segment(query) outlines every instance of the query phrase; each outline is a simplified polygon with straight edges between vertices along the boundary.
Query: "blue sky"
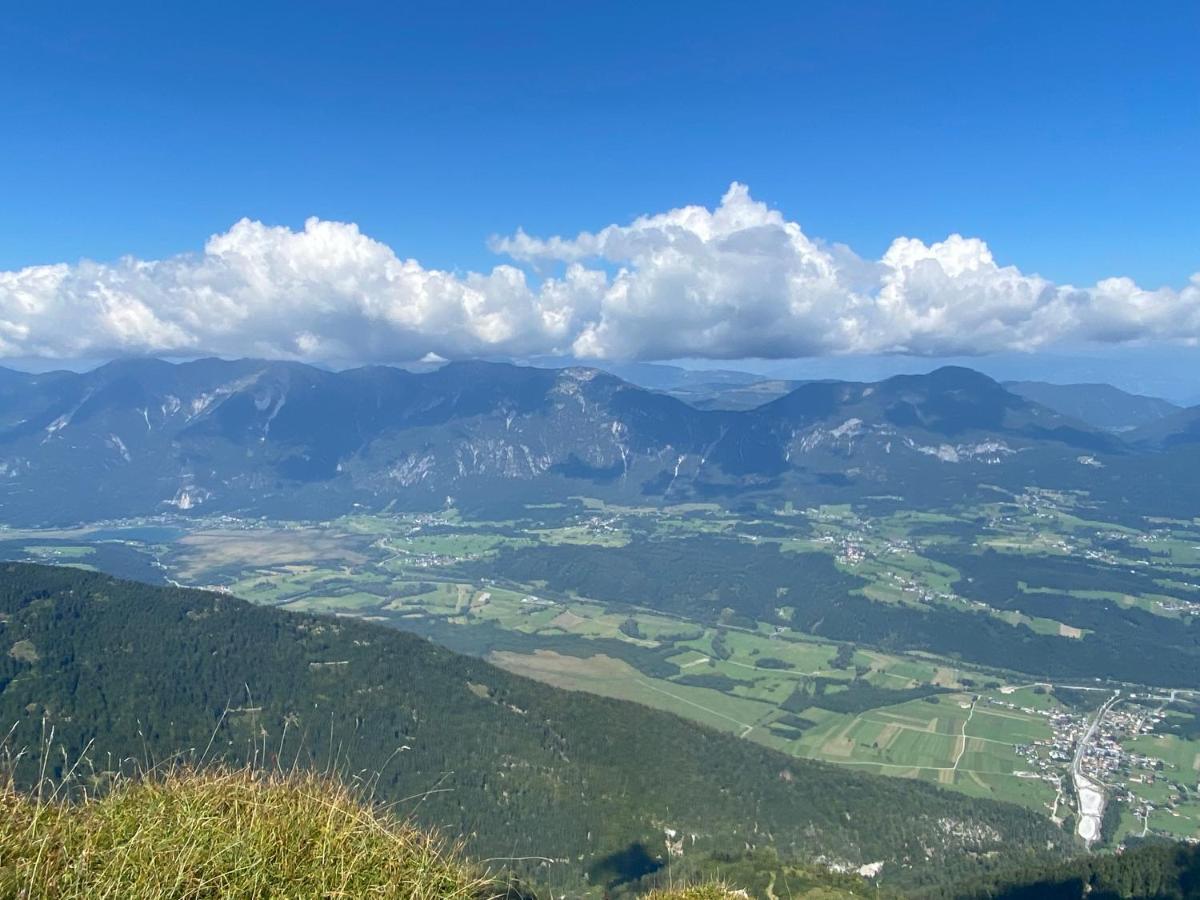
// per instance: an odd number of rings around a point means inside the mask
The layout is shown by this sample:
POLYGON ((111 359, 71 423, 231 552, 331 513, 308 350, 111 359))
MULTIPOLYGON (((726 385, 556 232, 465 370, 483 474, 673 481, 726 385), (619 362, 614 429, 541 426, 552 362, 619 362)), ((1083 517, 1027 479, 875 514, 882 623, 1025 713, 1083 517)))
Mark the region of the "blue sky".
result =
POLYGON ((6 121, 0 147, 0 268, 121 255, 156 257, 191 249, 243 216, 296 225, 311 215, 357 222, 366 232, 431 265, 450 268, 491 265, 483 240, 521 225, 533 233, 570 233, 689 203, 713 203, 735 178, 816 234, 874 256, 901 233, 934 241, 952 232, 984 236, 999 259, 1059 281, 1088 282, 1120 272, 1150 287, 1181 283, 1200 266, 1200 67, 1195 64, 1200 8, 1196 3, 465 3, 107 4, 46 2, 6 10, 0 41, 0 93, 6 121))
MULTIPOLYGON (((492 235, 574 236, 693 204, 716 210, 733 181, 823 246, 842 242, 873 266, 901 235, 931 246, 954 233, 985 240, 995 264, 1060 285, 1090 286, 1106 276, 1127 276, 1141 289, 1183 291, 1200 267, 1200 67, 1195 64, 1200 5, 1188 3, 510 3, 44 3, 7 10, 0 26, 0 271, 79 260, 160 259, 202 251, 209 235, 226 234, 242 218, 300 232, 307 217, 352 224, 402 258, 463 276, 512 260, 488 250, 492 235)), ((972 338, 958 341, 903 329, 873 343, 843 336, 772 343, 767 313, 737 305, 738 315, 764 318, 756 336, 718 345, 632 346, 617 322, 602 334, 585 326, 617 313, 597 300, 558 341, 629 356, 805 356, 852 349, 938 356, 1031 348, 1030 330, 1000 340, 972 322, 972 338)), ((455 342, 427 323, 398 325, 404 352, 547 351, 552 339, 521 342, 509 334, 527 321, 514 315, 507 324, 471 325, 472 340, 455 342)), ((21 332, 35 335, 0 355, 103 355, 109 345, 48 334, 79 318, 79 295, 95 296, 77 284, 44 294, 58 309, 21 332)), ((164 318, 134 324, 125 315, 109 342, 116 350, 242 352, 164 318)), ((346 337, 344 324, 283 337, 271 332, 252 345, 294 356, 341 347, 350 356, 389 356, 346 337)), ((1063 341, 1161 340, 1166 325, 1131 324, 1130 314, 1063 328, 1063 341)), ((571 259, 541 249, 518 261, 531 281, 562 273, 571 259)), ((621 266, 644 266, 606 250, 592 268, 610 276, 621 266)), ((111 293, 130 273, 107 270, 91 278, 111 293)), ((154 314, 158 282, 138 297, 154 314)), ((1060 298, 1046 322, 1077 301, 1060 298)), ((492 305, 503 292, 493 284, 482 290, 492 305)), ((1159 305, 1197 301, 1170 293, 1159 305)), ((175 273, 172 291, 195 276, 175 273)), ((1192 326, 1171 337, 1195 340, 1192 326)), ((662 321, 641 315, 642 329, 662 321)))

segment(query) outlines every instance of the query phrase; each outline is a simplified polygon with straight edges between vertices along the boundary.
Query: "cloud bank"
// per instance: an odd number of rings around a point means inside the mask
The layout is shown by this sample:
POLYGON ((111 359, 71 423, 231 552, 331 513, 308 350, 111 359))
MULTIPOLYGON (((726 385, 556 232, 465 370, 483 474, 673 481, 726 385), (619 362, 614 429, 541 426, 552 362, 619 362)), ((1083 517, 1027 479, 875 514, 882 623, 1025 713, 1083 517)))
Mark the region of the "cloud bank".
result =
POLYGON ((207 241, 202 252, 164 259, 38 266, 0 273, 0 357, 91 358, 129 353, 285 357, 314 360, 395 361, 437 356, 568 354, 597 359, 741 358, 894 353, 945 357, 1031 350, 1066 342, 1200 341, 1200 272, 1182 289, 1144 290, 1127 278, 1111 277, 1089 287, 1061 286, 1011 266, 998 266, 984 241, 955 234, 933 245, 900 236, 878 260, 862 259, 845 246, 822 243, 733 183, 715 210, 693 205, 570 237, 537 238, 522 232, 490 240, 491 249, 509 259, 486 273, 458 274, 424 267, 361 233, 355 224, 309 219, 301 232, 245 219, 207 241))

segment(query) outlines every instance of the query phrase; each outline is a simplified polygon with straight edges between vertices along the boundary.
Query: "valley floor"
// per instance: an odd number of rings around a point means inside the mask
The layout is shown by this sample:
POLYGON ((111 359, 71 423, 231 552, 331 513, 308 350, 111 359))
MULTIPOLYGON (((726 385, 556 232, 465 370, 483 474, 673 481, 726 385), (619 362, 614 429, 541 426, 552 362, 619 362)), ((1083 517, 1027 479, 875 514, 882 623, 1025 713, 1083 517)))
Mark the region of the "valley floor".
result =
POLYGON ((186 519, 142 520, 55 531, 0 530, 0 550, 7 556, 101 568, 119 574, 224 590, 257 603, 385 622, 556 686, 634 701, 671 712, 797 756, 874 773, 920 779, 968 794, 1020 803, 1071 827, 1090 843, 1101 838, 1101 819, 1111 810, 1104 840, 1154 833, 1200 840, 1200 742, 1195 685, 1144 686, 1099 677, 1027 675, 992 661, 986 654, 902 651, 903 633, 854 642, 827 637, 822 620, 801 628, 805 592, 847 592, 881 611, 923 616, 968 614, 1005 634, 1029 634, 1066 659, 1105 624, 1100 609, 1133 610, 1169 622, 1197 614, 1193 580, 1200 569, 1200 526, 1186 522, 1152 522, 1142 529, 1089 520, 1080 499, 1034 491, 990 507, 922 513, 893 509, 883 514, 845 507, 779 510, 772 516, 742 517, 712 505, 619 509, 578 497, 569 504, 527 508, 506 521, 477 521, 457 514, 356 516, 325 523, 186 519), (695 577, 689 559, 726 553, 739 565, 769 546, 782 567, 803 573, 764 605, 737 583, 714 582, 710 608, 686 602, 695 577), (571 573, 604 563, 618 582, 626 567, 645 562, 646 547, 660 553, 662 570, 631 581, 645 591, 621 597, 594 596, 571 581, 571 573), (997 566, 1023 573, 1016 604, 981 592, 997 566), (1125 570, 1134 575, 1108 592, 1094 587, 1092 575, 1125 570), (1067 585, 1083 560, 1081 587, 1067 585))

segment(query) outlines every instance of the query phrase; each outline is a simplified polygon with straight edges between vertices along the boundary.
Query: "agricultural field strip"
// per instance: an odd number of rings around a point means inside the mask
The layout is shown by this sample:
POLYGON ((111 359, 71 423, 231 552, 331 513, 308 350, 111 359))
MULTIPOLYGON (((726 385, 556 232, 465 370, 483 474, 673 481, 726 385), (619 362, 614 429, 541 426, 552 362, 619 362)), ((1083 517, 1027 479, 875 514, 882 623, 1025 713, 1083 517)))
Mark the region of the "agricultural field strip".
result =
POLYGON ((964 774, 984 776, 988 778, 997 777, 1025 778, 1016 772, 1003 772, 956 768, 952 766, 933 766, 917 764, 876 762, 871 760, 846 760, 821 756, 811 757, 822 762, 837 765, 844 765, 871 766, 883 768, 906 770, 940 772, 955 772, 959 774, 964 774))
MULTIPOLYGON (((940 772, 954 771, 988 776, 999 775, 1009 776, 1016 773, 966 768, 961 766, 961 762, 974 741, 998 745, 1012 749, 1018 741, 1001 741, 972 735, 965 730, 969 718, 963 718, 963 730, 956 735, 932 730, 930 723, 923 727, 896 721, 894 716, 888 721, 880 721, 863 714, 845 723, 828 733, 821 745, 828 745, 846 739, 855 732, 859 723, 875 724, 890 728, 949 739, 954 738, 955 760, 947 760, 948 765, 930 765, 922 761, 906 762, 866 760, 851 760, 839 759, 836 754, 822 753, 819 749, 801 755, 837 764, 876 765, 897 769, 909 769, 940 772)), ((922 751, 928 753, 930 748, 926 746, 922 751)))
POLYGON ((734 723, 745 730, 741 736, 745 737, 754 726, 740 721, 696 702, 676 695, 650 682, 638 679, 635 683, 667 696, 674 700, 700 709, 710 714, 734 723))
MULTIPOLYGON (((870 713, 865 713, 858 718, 859 721, 882 725, 890 725, 899 729, 927 734, 934 733, 925 728, 920 728, 914 725, 904 724, 893 719, 886 721, 881 721, 868 717, 870 713)), ((996 744, 1007 747, 1011 747, 1020 741, 1006 741, 969 734, 964 732, 957 737, 965 737, 970 741, 977 741, 996 744)), ((869 712, 879 713, 878 709, 869 712)))
POLYGON ((997 718, 1001 718, 1026 722, 1040 722, 1041 720, 1035 717, 1024 715, 1016 715, 989 709, 979 709, 980 715, 986 715, 997 718))

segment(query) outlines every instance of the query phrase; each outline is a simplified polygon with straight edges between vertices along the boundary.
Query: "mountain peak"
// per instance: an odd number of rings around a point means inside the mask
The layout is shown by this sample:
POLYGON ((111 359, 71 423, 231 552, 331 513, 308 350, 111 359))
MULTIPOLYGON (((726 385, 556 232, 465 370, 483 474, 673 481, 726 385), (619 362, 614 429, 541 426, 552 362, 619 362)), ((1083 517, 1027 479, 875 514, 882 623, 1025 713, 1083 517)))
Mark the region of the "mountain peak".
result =
POLYGON ((1007 393, 999 382, 979 371, 968 367, 953 365, 948 365, 937 368, 926 374, 908 375, 899 375, 886 379, 881 385, 891 385, 907 387, 926 386, 932 389, 941 391, 958 390, 981 391, 994 394, 1003 394, 1007 393))

